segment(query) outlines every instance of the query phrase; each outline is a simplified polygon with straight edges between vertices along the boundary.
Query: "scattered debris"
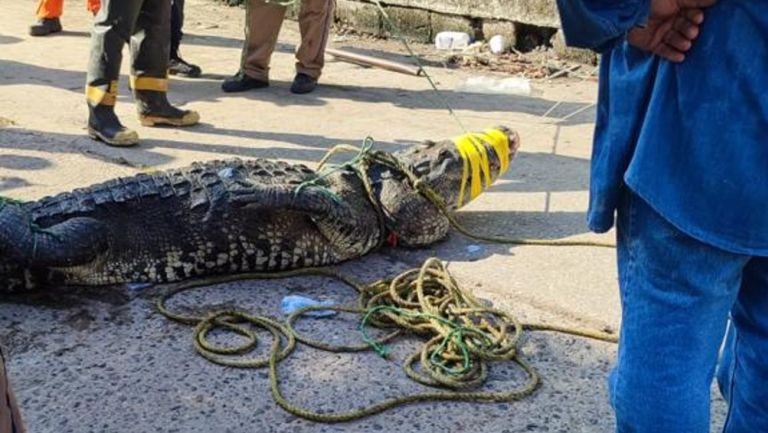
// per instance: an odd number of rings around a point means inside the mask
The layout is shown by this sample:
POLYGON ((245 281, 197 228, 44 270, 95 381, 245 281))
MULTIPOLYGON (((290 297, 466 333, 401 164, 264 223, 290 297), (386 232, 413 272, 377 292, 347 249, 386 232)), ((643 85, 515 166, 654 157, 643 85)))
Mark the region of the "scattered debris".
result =
POLYGON ((532 94, 533 90, 529 79, 522 77, 518 77, 500 78, 488 76, 473 76, 467 78, 460 84, 456 87, 455 91, 465 93, 490 94, 500 94, 528 96, 532 94))
POLYGON ((374 57, 337 49, 327 48, 326 53, 331 55, 342 61, 343 61, 364 66, 375 67, 395 72, 418 76, 422 74, 421 68, 415 65, 410 65, 374 57))
MULTIPOLYGON (((486 72, 495 72, 523 77, 533 80, 543 80, 561 78, 574 78, 584 80, 596 80, 596 69, 593 64, 587 69, 583 63, 564 59, 558 52, 548 45, 541 45, 527 52, 522 52, 508 40, 505 45, 497 38, 492 49, 490 41, 477 41, 460 50, 439 50, 433 45, 415 42, 410 42, 410 47, 421 59, 425 66, 476 70, 486 72), (504 48, 499 54, 494 53, 500 43, 504 48)), ((359 31, 350 26, 344 26, 338 23, 334 27, 336 33, 343 36, 342 41, 345 49, 355 48, 384 53, 391 55, 402 54, 402 62, 415 64, 404 51, 400 41, 384 38, 359 31)))

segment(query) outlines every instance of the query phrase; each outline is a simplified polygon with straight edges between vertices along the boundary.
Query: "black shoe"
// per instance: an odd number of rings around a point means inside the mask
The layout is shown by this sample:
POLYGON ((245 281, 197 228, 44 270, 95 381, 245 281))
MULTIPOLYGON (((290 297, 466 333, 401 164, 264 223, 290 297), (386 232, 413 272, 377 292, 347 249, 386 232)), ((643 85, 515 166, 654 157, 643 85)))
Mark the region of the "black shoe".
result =
POLYGON ((157 91, 135 90, 134 94, 137 104, 139 119, 142 126, 157 126, 161 125, 172 126, 190 126, 199 123, 200 117, 196 111, 188 110, 182 110, 175 107, 168 101, 166 93, 157 91))
POLYGON ((169 60, 168 71, 169 69, 169 74, 183 76, 191 78, 196 78, 200 76, 202 72, 200 67, 196 65, 190 64, 180 57, 174 57, 169 60))
POLYGON ((59 18, 45 18, 43 19, 39 19, 37 23, 31 26, 30 27, 29 32, 31 36, 43 36, 62 31, 62 27, 59 18))
POLYGON ((237 74, 223 81, 221 87, 223 91, 228 93, 235 92, 240 92, 253 89, 265 88, 269 86, 269 82, 252 78, 242 72, 238 72, 237 74))
POLYGON ((126 147, 138 144, 139 138, 136 132, 127 128, 122 125, 114 112, 114 108, 111 106, 98 105, 94 107, 89 104, 88 134, 91 138, 102 141, 111 146, 126 147))
POLYGON ((302 73, 298 73, 295 77, 290 89, 291 92, 295 94, 306 94, 314 91, 317 86, 318 80, 306 74, 302 73))

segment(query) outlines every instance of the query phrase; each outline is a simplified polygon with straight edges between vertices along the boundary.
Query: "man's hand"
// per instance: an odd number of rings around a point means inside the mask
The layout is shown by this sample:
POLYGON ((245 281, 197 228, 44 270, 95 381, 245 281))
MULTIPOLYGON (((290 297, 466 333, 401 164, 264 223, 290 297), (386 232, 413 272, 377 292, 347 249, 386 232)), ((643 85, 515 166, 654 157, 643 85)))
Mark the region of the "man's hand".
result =
POLYGON ((685 55, 691 48, 694 40, 698 37, 700 27, 704 19, 704 8, 714 5, 719 0, 652 0, 650 16, 646 27, 632 30, 628 35, 628 42, 632 45, 643 50, 652 52, 670 61, 678 63, 685 60, 685 55))

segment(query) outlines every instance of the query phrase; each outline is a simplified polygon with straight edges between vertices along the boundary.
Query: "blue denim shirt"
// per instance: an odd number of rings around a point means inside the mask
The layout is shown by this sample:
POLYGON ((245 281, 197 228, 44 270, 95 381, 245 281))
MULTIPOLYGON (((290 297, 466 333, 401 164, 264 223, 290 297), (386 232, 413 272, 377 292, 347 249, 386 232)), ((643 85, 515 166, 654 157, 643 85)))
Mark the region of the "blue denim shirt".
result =
POLYGON ((683 232, 706 243, 737 253, 768 256, 768 0, 722 0, 706 12, 700 36, 682 64, 674 64, 629 46, 625 37, 627 32, 647 19, 650 0, 558 0, 564 33, 569 44, 602 51, 597 121, 593 149, 588 224, 593 231, 602 232, 612 228, 618 200, 625 185, 649 203, 657 212, 683 232))

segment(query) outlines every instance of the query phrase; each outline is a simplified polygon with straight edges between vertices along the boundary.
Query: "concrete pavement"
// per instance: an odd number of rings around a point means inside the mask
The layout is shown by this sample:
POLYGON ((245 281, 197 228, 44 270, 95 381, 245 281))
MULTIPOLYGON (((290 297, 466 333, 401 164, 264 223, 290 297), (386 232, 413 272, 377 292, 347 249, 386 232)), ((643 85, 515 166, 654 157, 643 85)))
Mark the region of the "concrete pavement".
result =
MULTIPOLYGON (((238 69, 244 10, 204 0, 188 0, 183 56, 201 65, 206 75, 197 80, 173 79, 171 99, 201 112, 203 124, 185 130, 139 127, 127 88, 128 64, 124 64, 117 112, 125 124, 140 131, 142 145, 133 149, 112 149, 85 137, 84 71, 88 54, 88 19, 81 2, 67 2, 63 35, 43 38, 27 37, 27 27, 33 19, 34 1, 5 1, 0 37, 0 195, 32 199, 138 171, 182 166, 198 160, 232 157, 262 157, 314 163, 335 143, 358 143, 369 134, 386 149, 396 149, 416 141, 449 137, 462 133, 423 79, 329 61, 318 91, 299 97, 287 92, 293 75, 292 47, 298 40, 297 24, 286 22, 273 61, 272 88, 230 96, 219 92, 220 81, 238 69)), ((408 432, 609 432, 613 426, 604 381, 616 351, 612 345, 551 334, 529 334, 522 351, 546 379, 536 395, 514 404, 418 404, 357 422, 325 426, 296 419, 277 408, 269 396, 266 371, 233 370, 210 364, 193 353, 189 330, 159 317, 150 306, 153 290, 91 288, 79 290, 65 289, 0 303, 0 342, 8 349, 9 371, 31 432, 361 432, 386 430, 408 432)), ((538 84, 536 97, 452 93, 452 89, 473 72, 429 68, 464 124, 471 130, 502 124, 519 130, 523 149, 503 180, 460 213, 460 220, 479 232, 541 238, 611 239, 612 235, 594 236, 585 230, 589 154, 596 88, 593 82, 562 81, 538 84), (564 102, 547 119, 541 116, 557 101, 564 102), (582 109, 580 113, 564 121, 555 120, 582 109)), ((366 280, 382 278, 436 256, 449 261, 460 281, 480 296, 528 321, 545 321, 617 330, 620 318, 612 250, 602 249, 491 246, 453 235, 447 241, 424 251, 389 249, 343 265, 342 269, 366 280)), ((301 349, 294 360, 281 364, 289 397, 315 409, 344 410, 419 388, 406 379, 397 362, 386 362, 372 354, 334 355, 301 349)), ((269 282, 239 282, 190 294, 185 302, 193 306, 232 304, 277 316, 280 299, 289 292, 342 301, 352 299, 348 289, 329 281, 302 278, 269 282)), ((521 382, 512 368, 495 369, 492 386, 497 390, 521 382)), ((318 321, 312 325, 318 333, 352 332, 354 324, 337 331, 334 322, 318 321)), ((394 352, 398 361, 409 351, 403 347, 394 352)))

